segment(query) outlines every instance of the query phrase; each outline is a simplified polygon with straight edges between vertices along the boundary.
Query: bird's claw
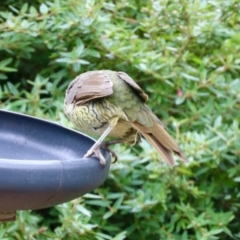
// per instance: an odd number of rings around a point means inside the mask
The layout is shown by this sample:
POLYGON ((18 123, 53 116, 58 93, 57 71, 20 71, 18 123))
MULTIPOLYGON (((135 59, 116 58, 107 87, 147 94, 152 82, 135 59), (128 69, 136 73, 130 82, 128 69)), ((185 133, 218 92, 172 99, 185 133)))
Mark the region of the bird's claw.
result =
POLYGON ((118 159, 118 157, 116 153, 114 151, 107 147, 107 148, 102 147, 105 149, 110 152, 113 158, 113 159, 112 163, 116 163, 118 159))
POLYGON ((112 163, 116 163, 118 159, 118 158, 117 154, 113 150, 109 148, 109 143, 107 142, 102 142, 101 147, 106 150, 110 152, 114 160, 113 159, 112 163))
POLYGON ((87 158, 93 155, 94 153, 98 159, 99 157, 100 164, 102 165, 106 165, 106 161, 99 148, 95 149, 92 149, 92 148, 83 156, 87 158))
POLYGON ((103 142, 99 147, 91 147, 93 148, 89 149, 88 152, 83 156, 87 158, 93 155, 94 153, 98 159, 99 157, 100 164, 102 165, 106 165, 106 160, 102 154, 100 150, 100 146, 101 147, 105 149, 110 152, 113 158, 112 164, 113 163, 117 162, 118 158, 117 154, 111 149, 109 148, 109 144, 107 142, 103 142))

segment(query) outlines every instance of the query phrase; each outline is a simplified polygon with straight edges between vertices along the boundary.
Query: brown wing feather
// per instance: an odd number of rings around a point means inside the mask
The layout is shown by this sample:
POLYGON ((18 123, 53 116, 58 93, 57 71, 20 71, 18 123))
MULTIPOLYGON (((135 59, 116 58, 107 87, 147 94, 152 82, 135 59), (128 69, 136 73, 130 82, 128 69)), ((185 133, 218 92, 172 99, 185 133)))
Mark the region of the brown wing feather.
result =
POLYGON ((144 93, 144 92, 136 82, 127 74, 123 72, 117 72, 118 76, 127 83, 135 90, 139 93, 140 97, 144 100, 145 103, 148 99, 148 95, 144 93))
POLYGON ((67 90, 66 99, 66 103, 68 104, 73 103, 79 105, 81 105, 91 100, 111 95, 113 92, 113 85, 111 80, 107 74, 102 71, 94 71, 90 72, 84 73, 74 79, 69 86, 67 90))
POLYGON ((172 152, 168 149, 160 142, 158 141, 150 131, 148 131, 149 129, 135 122, 133 124, 134 126, 145 138, 158 152, 163 158, 167 163, 173 166, 175 163, 174 158, 173 160, 172 152))
POLYGON ((182 150, 168 133, 162 125, 154 121, 153 126, 151 127, 147 127, 142 125, 137 122, 132 123, 135 128, 139 131, 140 131, 143 136, 147 139, 152 146, 156 148, 156 149, 159 153, 164 159, 167 162, 171 165, 174 165, 174 160, 172 156, 172 152, 179 156, 182 160, 186 162, 188 161, 187 159, 182 152, 182 150))

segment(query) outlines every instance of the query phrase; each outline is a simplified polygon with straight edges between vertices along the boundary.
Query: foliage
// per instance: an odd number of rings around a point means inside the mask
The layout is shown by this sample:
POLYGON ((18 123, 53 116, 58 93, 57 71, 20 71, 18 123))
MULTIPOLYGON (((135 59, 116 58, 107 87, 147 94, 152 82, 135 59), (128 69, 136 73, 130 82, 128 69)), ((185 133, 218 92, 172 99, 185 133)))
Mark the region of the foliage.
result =
POLYGON ((235 0, 223 1, 219 0, 203 1, 174 0, 150 1, 123 0, 117 1, 90 0, 20 1, 5 0, 0 6, 0 100, 1 108, 45 118, 72 127, 63 114, 63 101, 65 89, 70 81, 79 73, 95 69, 111 69, 125 71, 137 81, 150 96, 149 104, 156 114, 163 120, 177 140, 190 160, 188 165, 180 164, 172 169, 159 161, 156 152, 143 140, 139 147, 114 146, 120 157, 120 161, 112 166, 108 180, 99 188, 83 197, 47 210, 28 212, 19 212, 16 221, 0 225, 0 239, 116 239, 172 239, 187 240, 240 239, 239 223, 240 219, 240 185, 240 136, 239 124, 240 114, 240 26, 239 22, 240 4, 235 0))

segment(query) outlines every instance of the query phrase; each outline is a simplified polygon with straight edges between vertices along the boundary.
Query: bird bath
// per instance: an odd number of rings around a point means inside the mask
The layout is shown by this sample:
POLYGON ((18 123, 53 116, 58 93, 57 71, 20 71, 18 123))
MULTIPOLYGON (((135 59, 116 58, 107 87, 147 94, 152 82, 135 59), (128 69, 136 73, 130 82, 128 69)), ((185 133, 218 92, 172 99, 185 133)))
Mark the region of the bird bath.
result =
POLYGON ((110 166, 110 154, 106 151, 102 151, 107 163, 104 167, 100 165, 99 160, 93 157, 89 158, 82 157, 94 143, 92 139, 78 132, 66 128, 54 123, 25 115, 7 111, 0 110, 0 221, 14 220, 16 210, 29 210, 47 208, 73 199, 83 195, 91 191, 101 185, 107 178, 110 166))

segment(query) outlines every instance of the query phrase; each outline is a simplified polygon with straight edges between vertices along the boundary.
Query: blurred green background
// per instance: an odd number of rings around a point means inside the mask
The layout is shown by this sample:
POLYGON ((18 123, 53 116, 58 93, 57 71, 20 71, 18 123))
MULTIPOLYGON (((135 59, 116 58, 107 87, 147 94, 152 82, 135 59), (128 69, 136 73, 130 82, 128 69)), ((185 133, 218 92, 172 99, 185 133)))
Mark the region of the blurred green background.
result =
POLYGON ((57 122, 68 127, 73 127, 63 114, 63 101, 66 88, 70 81, 83 72, 96 69, 109 69, 127 72, 149 95, 149 106, 167 126, 171 134, 175 137, 190 160, 188 165, 180 164, 174 169, 158 161, 158 154, 145 140, 136 147, 117 145, 113 147, 119 156, 119 161, 112 165, 108 179, 101 187, 79 199, 48 209, 36 211, 19 211, 15 222, 0 223, 0 239, 84 239, 142 240, 147 239, 188 240, 240 239, 240 132, 239 128, 240 110, 240 6, 239 0, 197 0, 115 0, 84 0, 27 1, 3 0, 0 5, 0 105, 2 109, 20 112, 57 122))

